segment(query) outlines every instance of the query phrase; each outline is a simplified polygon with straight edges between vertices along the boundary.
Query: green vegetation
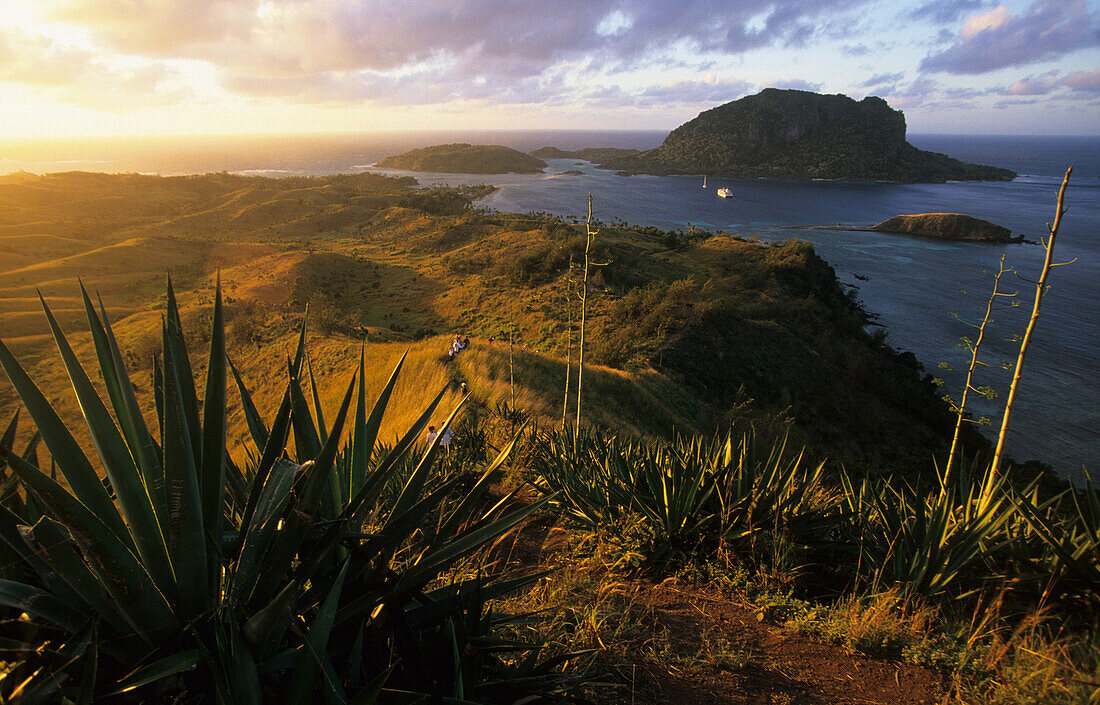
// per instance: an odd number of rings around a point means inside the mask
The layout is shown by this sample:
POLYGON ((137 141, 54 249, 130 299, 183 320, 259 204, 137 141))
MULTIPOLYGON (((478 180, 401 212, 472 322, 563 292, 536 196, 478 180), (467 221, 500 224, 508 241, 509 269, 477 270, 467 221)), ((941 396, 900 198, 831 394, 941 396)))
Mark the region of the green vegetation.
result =
POLYGON ((437 473, 438 439, 422 451, 418 443, 442 392, 392 448, 376 445, 377 432, 401 368, 400 362, 374 404, 368 404, 361 363, 330 426, 326 424, 311 370, 312 408, 303 391, 307 354, 303 327, 280 408, 270 424, 261 419, 240 378, 236 377, 255 450, 240 469, 225 450, 228 365, 220 290, 215 298, 205 397, 198 401, 175 296, 169 282, 157 398, 157 437, 144 423, 111 326, 85 294, 84 303, 111 409, 104 404, 47 307, 46 313, 107 477, 103 483, 55 411, 7 348, 0 344, 0 361, 39 429, 36 439, 22 456, 11 451, 18 418, 13 418, 0 444, 4 487, 0 517, 3 559, 0 598, 5 665, 1 685, 5 702, 94 702, 133 691, 140 700, 257 703, 275 697, 288 702, 327 700, 362 703, 427 696, 512 702, 519 697, 553 690, 555 679, 535 664, 536 647, 493 639, 503 616, 487 610, 489 601, 530 581, 485 573, 476 563, 477 549, 507 532, 540 507, 540 502, 507 512, 486 498, 486 489, 512 446, 480 470, 450 462, 447 473, 437 473), (37 467, 35 446, 40 435, 69 488, 37 467), (530 651, 532 659, 509 662, 502 654, 530 651), (286 446, 293 433, 296 461, 288 460, 286 446))
POLYGON ((791 698, 791 672, 807 692, 881 702, 905 697, 963 702, 1088 702, 1100 677, 1096 598, 1100 565, 1100 504, 1096 490, 985 472, 987 443, 970 434, 949 480, 930 460, 945 458, 955 419, 915 360, 865 331, 866 317, 807 243, 767 244, 731 235, 481 212, 472 201, 489 187, 426 189, 376 175, 277 180, 214 175, 180 178, 71 174, 1 183, 0 237, 12 256, 0 273, 1 362, 13 384, 0 389, 2 472, 0 479, 0 695, 25 702, 238 701, 415 702, 418 693, 479 703, 568 694, 608 703, 697 702, 703 690, 791 698), (587 224, 599 232, 590 251, 582 429, 562 417, 567 342, 579 316, 576 287, 587 224), (428 423, 457 429, 450 451, 418 443, 428 423), (76 274, 112 303, 112 321, 87 298, 76 274), (473 343, 451 361, 443 352, 458 331, 473 343), (185 326, 210 352, 199 355, 182 342, 185 326), (174 289, 156 291, 164 267, 172 267, 174 289), (36 285, 51 302, 45 320, 37 311, 36 285), (829 648, 824 668, 806 654, 829 648))
POLYGON ((404 169, 418 171, 453 173, 498 174, 509 173, 540 173, 547 165, 542 160, 510 148, 498 145, 472 145, 464 143, 456 143, 415 149, 400 155, 386 157, 376 165, 381 168, 404 169))
POLYGON ((943 155, 917 149, 905 141, 906 125, 901 111, 892 110, 882 98, 868 97, 858 102, 842 95, 822 95, 804 91, 768 88, 757 94, 710 109, 672 131, 660 147, 639 153, 591 154, 601 167, 635 173, 664 174, 704 174, 739 177, 863 180, 882 180, 906 182, 942 182, 948 180, 1012 180, 1017 174, 1006 169, 969 164, 943 155))
MULTIPOLYGON (((979 702, 1092 702, 1100 669, 1096 644, 1096 597, 1100 584, 1100 497, 1092 483, 1042 499, 1035 482, 1017 489, 1002 476, 972 467, 949 485, 913 486, 898 478, 853 478, 842 469, 808 465, 780 441, 762 454, 752 432, 706 440, 696 437, 648 444, 604 434, 549 433, 537 439, 529 466, 533 482, 580 535, 591 537, 573 559, 582 562, 598 556, 605 571, 592 590, 599 592, 633 574, 700 577, 747 600, 758 620, 785 625, 863 653, 941 669, 951 674, 961 699, 979 702), (1035 651, 1052 654, 1033 679, 1025 670, 1036 667, 1035 651), (1049 605, 1057 605, 1057 617, 1043 616, 1049 605)), ((707 658, 722 657, 707 648, 707 658)))
POLYGON ((610 159, 626 157, 638 154, 638 150, 622 148, 587 148, 569 151, 554 147, 546 146, 530 152, 531 156, 543 159, 561 159, 570 158, 600 163, 610 159))

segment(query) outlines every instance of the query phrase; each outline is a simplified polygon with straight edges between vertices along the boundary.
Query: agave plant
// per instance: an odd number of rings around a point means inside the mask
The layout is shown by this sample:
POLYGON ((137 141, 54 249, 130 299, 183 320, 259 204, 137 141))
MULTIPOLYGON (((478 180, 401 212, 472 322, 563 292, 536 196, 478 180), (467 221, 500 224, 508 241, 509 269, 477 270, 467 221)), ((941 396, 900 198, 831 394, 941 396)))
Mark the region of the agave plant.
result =
POLYGON ((917 490, 898 489, 885 482, 874 496, 874 513, 865 518, 867 528, 873 536, 865 543, 861 564, 874 575, 874 583, 881 585, 897 584, 907 592, 928 597, 961 596, 975 591, 987 582, 1003 580, 1006 576, 997 570, 990 558, 1009 545, 1012 539, 1005 528, 1016 514, 1007 489, 1007 478, 988 469, 983 472, 960 473, 959 483, 939 484, 937 490, 927 494, 917 490))
POLYGON ((840 496, 824 487, 825 461, 813 465, 805 464, 803 451, 789 456, 785 438, 771 445, 766 460, 757 454, 755 434, 751 431, 743 435, 736 447, 731 433, 715 444, 710 453, 724 470, 718 495, 721 505, 722 537, 735 547, 748 545, 762 532, 783 533, 797 545, 804 548, 831 542, 831 535, 839 517, 840 496))
POLYGON ((536 486, 543 494, 554 497, 553 502, 564 510, 573 521, 592 531, 615 524, 624 511, 631 509, 636 482, 634 458, 639 454, 637 444, 597 430, 579 434, 553 431, 536 436, 532 453, 532 463, 536 474, 534 479, 536 486))
POLYGON ((1073 487, 1061 495, 1040 504, 1036 498, 1013 498, 1013 502, 1029 528, 1048 550, 1038 560, 1036 552, 1016 545, 1014 553, 1033 568, 1033 575, 1043 576, 1045 596, 1077 595, 1093 601, 1100 592, 1100 496, 1090 477, 1086 473, 1084 490, 1073 487), (1071 510, 1058 512, 1060 502, 1067 494, 1070 498, 1071 510))
POLYGON ((457 492, 460 477, 431 481, 437 453, 435 442, 414 459, 423 429, 444 396, 441 390, 415 424, 385 453, 375 441, 403 360, 371 406, 367 401, 362 360, 330 425, 326 423, 306 354, 304 323, 280 406, 270 424, 264 423, 240 374, 226 356, 220 281, 215 299, 204 399, 199 401, 174 292, 169 279, 160 360, 155 368, 156 433, 147 426, 102 300, 98 312, 82 286, 84 305, 107 397, 105 404, 44 300, 42 305, 83 414, 103 477, 45 396, 1 341, 0 361, 65 483, 38 467, 34 441, 22 455, 13 452, 16 418, 0 440, 0 456, 6 466, 0 510, 0 537, 6 556, 0 588, 0 651, 9 665, 0 684, 0 701, 96 703, 136 689, 142 699, 171 698, 196 702, 257 703, 270 700, 343 702, 410 701, 419 693, 465 701, 552 687, 534 658, 512 662, 497 654, 520 645, 493 643, 487 602, 526 581, 481 574, 441 581, 455 567, 539 508, 539 503, 505 513, 502 502, 486 502, 490 479, 512 450, 510 444, 476 478, 467 492, 457 492), (255 450, 239 469, 225 448, 228 374, 234 376, 255 450), (387 501, 382 492, 402 468, 412 468, 397 494, 387 501), (300 378, 311 378, 312 411, 300 378), (285 452, 293 432, 295 459, 285 452))
POLYGON ((751 431, 738 439, 732 432, 714 439, 678 438, 670 443, 643 443, 600 434, 551 434, 539 441, 535 456, 536 484, 567 512, 568 516, 588 528, 618 527, 620 518, 628 513, 642 520, 656 540, 645 549, 651 566, 712 553, 720 545, 749 554, 758 538, 781 533, 801 546, 828 537, 839 507, 839 498, 823 490, 823 464, 810 469, 799 455, 789 459, 783 443, 774 444, 766 460, 757 457, 751 431))

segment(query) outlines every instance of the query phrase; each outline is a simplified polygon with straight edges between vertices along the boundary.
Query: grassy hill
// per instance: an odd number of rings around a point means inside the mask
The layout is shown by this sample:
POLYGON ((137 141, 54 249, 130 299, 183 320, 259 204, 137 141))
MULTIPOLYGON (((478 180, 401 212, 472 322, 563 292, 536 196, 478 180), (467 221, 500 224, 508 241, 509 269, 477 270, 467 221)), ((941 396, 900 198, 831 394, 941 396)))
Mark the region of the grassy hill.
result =
MULTIPOLYGON (((599 225, 588 292, 584 422, 597 433, 526 435, 499 485, 472 481, 479 443, 456 443, 433 470, 430 455, 410 480, 404 464, 379 489, 378 506, 348 538, 361 551, 398 529, 434 540, 439 527, 469 519, 466 530, 489 542, 486 526, 502 507, 525 522, 484 552, 422 579, 459 599, 484 576, 521 568, 534 574, 497 614, 546 615, 537 632, 550 664, 561 654, 571 672, 608 673, 625 686, 600 702, 730 702, 790 699, 792 676, 801 691, 872 702, 1084 702, 1096 681, 1096 491, 1072 495, 1059 506, 999 478, 959 468, 953 483, 937 483, 929 456, 941 457, 951 418, 914 359, 864 331, 865 316, 806 242, 773 244, 722 234, 599 225), (388 505, 419 511, 402 488, 429 494, 455 510, 454 516, 403 513, 378 525, 388 505), (465 494, 486 489, 487 514, 468 514, 465 494), (785 454, 767 437, 790 433, 785 454), (536 502, 535 495, 554 497, 555 511, 536 502)), ((254 526, 276 527, 265 575, 302 582, 300 571, 316 546, 331 551, 344 486, 354 487, 354 459, 334 476, 316 468, 334 456, 321 450, 312 416, 333 422, 342 392, 362 355, 366 395, 377 393, 402 354, 406 363, 379 429, 386 445, 443 389, 436 424, 460 401, 460 383, 469 386, 458 437, 491 442, 511 436, 517 414, 545 432, 560 424, 567 368, 576 373, 578 266, 585 252, 584 228, 541 216, 478 212, 471 204, 486 188, 415 190, 412 181, 369 175, 284 180, 216 176, 26 175, 0 180, 0 337, 15 348, 48 400, 77 435, 84 430, 36 299, 42 289, 70 335, 77 356, 88 363, 96 356, 85 328, 77 278, 102 295, 150 429, 162 430, 154 417, 153 357, 161 344, 166 269, 172 274, 193 369, 206 375, 213 302, 219 276, 225 305, 230 358, 264 419, 272 419, 304 316, 309 319, 305 366, 291 416, 298 458, 327 458, 311 466, 282 466, 283 496, 292 501, 254 526), (456 332, 472 339, 452 360, 444 352, 456 332), (282 537, 315 535, 281 552, 282 537)), ((312 635, 323 618, 357 604, 373 587, 340 597, 346 568, 309 574, 310 587, 294 619, 312 635)), ((24 541, 49 556, 72 550, 67 539, 38 543, 48 530, 83 538, 81 513, 42 520, 18 492, 8 492, 6 510, 28 527, 24 541)), ((203 621, 249 615, 235 606, 165 627, 172 661, 197 664, 203 621)), ((165 458, 187 457, 187 424, 173 410, 199 407, 173 395, 175 373, 161 376, 165 458)), ((474 544, 445 534, 436 548, 400 548, 401 560, 379 556, 408 574, 458 546, 474 544)), ((15 583, 4 584, 9 633, 24 639, 45 595, 13 602, 15 583)), ((253 447, 237 394, 230 391, 227 447, 241 467, 253 447)), ((131 444, 108 460, 130 505, 161 495, 139 492, 131 444)), ((181 694, 208 687, 212 667, 161 680, 181 694)), ((245 478, 226 480, 235 529, 244 533, 245 478)), ((53 497, 53 487, 6 454, 25 490, 53 497)), ((134 658, 94 650, 90 669, 130 671, 134 658)), ((53 657, 52 647, 19 648, 19 667, 54 673, 31 659, 53 657)), ((4 423, 17 411, 8 382, 0 386, 0 419, 4 423)), ((436 654, 476 656, 449 632, 436 654)), ((362 560, 356 588, 368 568, 396 592, 405 584, 362 560)), ((243 581, 269 603, 279 581, 243 581)), ((107 496, 91 471, 72 482, 107 496)), ((10 553, 5 576, 31 577, 10 553)), ((286 678, 262 674, 271 694, 287 687, 286 678)), ((170 528, 205 514, 173 510, 170 528)), ((218 413, 197 423, 220 439, 218 413)), ((213 605, 234 596, 210 581, 213 605)), ((208 532, 214 555, 224 546, 222 529, 208 532)), ((449 601, 405 600, 435 610, 449 601)), ((188 586, 191 570, 163 584, 188 586)), ((351 632, 331 640, 341 654, 351 632)), ((166 501, 184 484, 164 483, 166 501)), ((96 551, 102 531, 80 549, 96 551)), ((247 551, 232 566, 236 582, 247 551)))
MULTIPOLYGON (((325 373, 343 369, 363 350, 379 380, 407 348, 412 370, 398 408, 411 417, 441 385, 465 380, 484 409, 511 400, 506 339, 511 336, 516 405, 544 424, 560 423, 567 350, 576 358, 577 281, 585 243, 579 226, 541 217, 478 212, 469 203, 484 190, 414 190, 412 179, 392 179, 372 174, 277 180, 220 174, 171 178, 73 173, 11 180, 1 185, 0 248, 6 255, 0 277, 0 336, 46 380, 51 393, 75 414, 35 293, 43 292, 68 332, 85 329, 76 278, 104 298, 134 368, 150 370, 163 308, 163 277, 171 272, 189 331, 202 332, 215 277, 220 271, 226 296, 231 355, 261 401, 275 406, 280 389, 262 372, 280 364, 308 304, 316 358, 312 362, 325 400, 342 384, 325 373), (475 344, 453 364, 444 355, 450 335, 468 334, 475 344)), ((767 245, 733 236, 607 226, 596 238, 590 289, 584 421, 647 437, 751 423, 777 434, 788 430, 817 454, 871 468, 925 467, 929 451, 941 447, 951 420, 911 356, 898 355, 864 332, 862 314, 806 242, 767 245)), ((0 418, 14 412, 13 394, 5 381, 0 389, 0 418)), ((245 437, 237 415, 233 433, 245 437)))

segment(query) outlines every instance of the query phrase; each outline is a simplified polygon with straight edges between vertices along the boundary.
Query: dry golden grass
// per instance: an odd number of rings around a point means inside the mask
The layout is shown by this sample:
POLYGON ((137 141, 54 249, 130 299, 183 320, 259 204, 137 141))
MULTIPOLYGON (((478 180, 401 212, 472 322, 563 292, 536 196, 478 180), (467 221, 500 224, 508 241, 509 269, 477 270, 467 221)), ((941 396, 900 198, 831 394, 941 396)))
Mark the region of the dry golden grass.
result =
MULTIPOLYGON (((336 184, 242 179, 220 175, 163 179, 132 175, 70 174, 0 180, 0 253, 8 253, 0 265, 0 333, 63 414, 81 432, 80 414, 51 340, 37 293, 42 292, 87 367, 96 367, 77 280, 102 297, 119 338, 139 396, 152 424, 151 361, 159 348, 165 272, 173 277, 197 376, 205 372, 205 350, 215 275, 220 272, 231 340, 229 350, 266 418, 274 413, 285 387, 285 357, 292 352, 305 303, 320 301, 336 311, 335 329, 312 325, 309 336, 311 362, 325 411, 334 410, 363 350, 368 396, 382 387, 403 352, 409 355, 380 434, 386 442, 405 429, 443 387, 448 389, 438 420, 459 401, 458 382, 467 381, 474 403, 490 410, 512 402, 542 424, 560 424, 566 363, 550 352, 561 347, 562 325, 554 320, 565 300, 562 286, 516 287, 501 277, 489 282, 454 271, 444 261, 448 255, 478 253, 502 259, 520 254, 542 236, 528 224, 502 225, 488 232, 465 229, 465 222, 389 205, 336 184), (461 332, 473 337, 472 347, 450 362, 445 354, 451 335, 461 332), (508 380, 508 345, 487 339, 513 334, 514 391, 508 380)), ((629 434, 652 435, 706 427, 704 403, 657 374, 590 367, 586 374, 586 420, 629 434)), ((250 442, 236 395, 231 392, 230 445, 241 456, 250 442)), ((6 422, 17 407, 13 392, 5 379, 0 380, 0 421, 6 422)))

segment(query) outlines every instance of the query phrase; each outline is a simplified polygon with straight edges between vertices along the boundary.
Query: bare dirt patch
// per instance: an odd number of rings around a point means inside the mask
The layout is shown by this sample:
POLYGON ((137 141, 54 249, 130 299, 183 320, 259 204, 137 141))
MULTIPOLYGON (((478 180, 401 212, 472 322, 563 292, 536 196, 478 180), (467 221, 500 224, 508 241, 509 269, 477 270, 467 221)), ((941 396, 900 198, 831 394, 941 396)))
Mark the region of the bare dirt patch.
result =
MULTIPOLYGON (((619 643, 598 659, 595 671, 604 668, 618 687, 596 689, 587 696, 594 702, 624 705, 918 705, 942 702, 946 684, 942 674, 934 670, 851 652, 840 646, 819 642, 788 627, 761 621, 750 601, 708 585, 697 585, 671 579, 660 582, 612 573, 592 581, 591 595, 575 595, 571 602, 600 603, 610 591, 618 594, 619 606, 592 614, 605 630, 618 636, 619 643)), ((496 558, 520 573, 557 565, 557 573, 543 580, 555 581, 585 557, 569 547, 569 530, 556 525, 552 516, 536 517, 504 545, 497 547, 496 558)))
POLYGON ((652 661, 639 663, 633 688, 619 696, 622 703, 712 703, 716 705, 829 704, 914 705, 939 702, 943 686, 942 677, 935 671, 851 653, 835 645, 818 643, 788 629, 758 621, 753 609, 712 590, 665 583, 643 587, 637 594, 657 625, 665 630, 674 652, 687 656, 685 664, 677 669, 662 669, 652 661), (691 653, 702 648, 704 639, 712 645, 712 656, 691 664, 691 653))

